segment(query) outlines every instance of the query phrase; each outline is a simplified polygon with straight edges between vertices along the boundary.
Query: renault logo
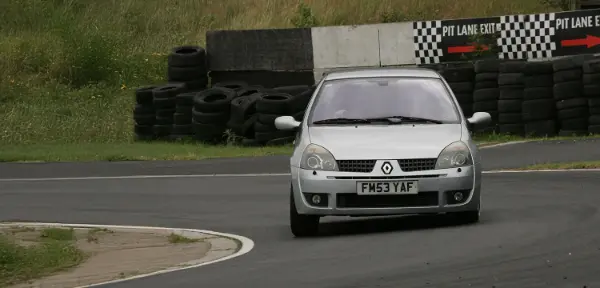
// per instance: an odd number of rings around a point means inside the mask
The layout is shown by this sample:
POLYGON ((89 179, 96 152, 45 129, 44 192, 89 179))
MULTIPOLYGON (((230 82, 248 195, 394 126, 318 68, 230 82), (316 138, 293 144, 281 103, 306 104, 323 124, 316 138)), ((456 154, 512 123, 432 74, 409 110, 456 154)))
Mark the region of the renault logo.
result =
POLYGON ((393 167, 390 162, 386 161, 386 163, 385 161, 381 167, 382 172, 387 175, 391 173, 393 171, 393 167))

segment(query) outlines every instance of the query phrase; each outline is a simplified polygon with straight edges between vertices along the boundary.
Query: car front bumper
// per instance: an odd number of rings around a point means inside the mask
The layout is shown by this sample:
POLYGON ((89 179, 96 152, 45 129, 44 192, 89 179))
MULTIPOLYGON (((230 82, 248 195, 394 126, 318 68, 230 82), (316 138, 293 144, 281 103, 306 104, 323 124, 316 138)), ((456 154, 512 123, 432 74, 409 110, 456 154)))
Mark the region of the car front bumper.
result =
POLYGON ((291 167, 293 193, 298 213, 325 216, 366 216, 435 213, 470 211, 478 209, 480 200, 481 174, 476 172, 475 167, 467 167, 448 169, 401 173, 384 176, 374 176, 367 173, 351 173, 304 170, 296 167, 291 167), (357 195, 356 181, 391 181, 414 180, 418 181, 419 193, 412 195, 357 195), (458 203, 453 199, 453 193, 461 191, 465 196, 462 202, 458 203), (318 205, 310 201, 313 194, 318 193, 322 200, 318 205))

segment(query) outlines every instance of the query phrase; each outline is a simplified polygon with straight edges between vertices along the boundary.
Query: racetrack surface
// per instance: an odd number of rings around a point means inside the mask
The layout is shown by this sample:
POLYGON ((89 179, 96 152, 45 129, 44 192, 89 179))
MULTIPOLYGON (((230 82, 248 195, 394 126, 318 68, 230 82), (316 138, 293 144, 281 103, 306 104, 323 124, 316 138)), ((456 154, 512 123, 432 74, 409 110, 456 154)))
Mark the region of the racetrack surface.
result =
MULTIPOLYGON (((254 240, 255 248, 244 256, 204 267, 115 284, 106 287, 400 287, 582 287, 597 287, 600 283, 600 218, 597 207, 600 202, 600 172, 545 172, 538 173, 484 174, 482 221, 474 225, 457 226, 441 217, 405 217, 370 219, 346 218, 325 218, 321 237, 309 239, 293 239, 288 226, 289 180, 286 176, 118 179, 101 179, 46 181, 0 181, 0 219, 8 220, 158 226, 205 229, 242 235, 254 240)), ((539 158, 546 162, 556 160, 600 160, 599 151, 581 150, 599 147, 584 141, 560 143, 561 153, 542 155, 553 149, 547 144, 530 147, 531 143, 506 146, 482 150, 487 169, 511 168, 535 163, 539 158)), ((117 176, 121 163, 102 164, 104 169, 87 171, 76 164, 39 164, 52 172, 36 167, 36 176, 19 167, 22 174, 16 174, 9 163, 0 165, 0 172, 4 178, 117 176), (65 165, 80 174, 58 173, 55 165, 65 165), (7 177, 4 171, 13 171, 7 177)), ((187 162, 172 166, 179 170, 172 174, 203 174, 208 172, 187 162)), ((255 163, 238 166, 238 173, 287 172, 269 167, 270 171, 265 171, 255 163)), ((239 163, 282 160, 284 169, 286 158, 271 157, 267 160, 235 160, 239 163)), ((160 168, 143 168, 144 175, 166 170, 167 175, 172 169, 160 168)), ((123 169, 123 175, 134 175, 135 170, 123 169)), ((217 160, 214 164, 217 170, 226 166, 217 160)), ((145 162, 144 167, 152 167, 153 163, 145 162)), ((80 164, 89 168, 93 164, 80 164)), ((236 173, 225 171, 213 173, 236 173)))

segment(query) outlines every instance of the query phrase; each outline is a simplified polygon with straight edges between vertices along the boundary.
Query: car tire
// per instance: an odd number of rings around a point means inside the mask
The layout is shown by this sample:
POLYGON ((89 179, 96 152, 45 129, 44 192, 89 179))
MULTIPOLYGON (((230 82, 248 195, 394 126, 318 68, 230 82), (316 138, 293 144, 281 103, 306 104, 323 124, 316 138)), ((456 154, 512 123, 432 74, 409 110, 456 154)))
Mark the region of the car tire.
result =
POLYGON ((318 234, 319 220, 319 216, 311 215, 302 215, 297 212, 294 198, 293 191, 290 191, 290 224, 292 233, 296 237, 306 237, 315 236, 318 234))

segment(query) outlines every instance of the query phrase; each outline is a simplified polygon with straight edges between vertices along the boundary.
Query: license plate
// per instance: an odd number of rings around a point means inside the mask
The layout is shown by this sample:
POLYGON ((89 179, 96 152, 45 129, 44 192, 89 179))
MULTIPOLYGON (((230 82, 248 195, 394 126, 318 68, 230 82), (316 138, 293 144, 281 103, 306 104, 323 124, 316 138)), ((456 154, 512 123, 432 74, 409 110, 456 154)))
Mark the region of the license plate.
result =
POLYGON ((360 195, 378 195, 401 194, 418 194, 418 181, 394 181, 378 182, 370 181, 368 182, 357 182, 357 193, 360 195))

